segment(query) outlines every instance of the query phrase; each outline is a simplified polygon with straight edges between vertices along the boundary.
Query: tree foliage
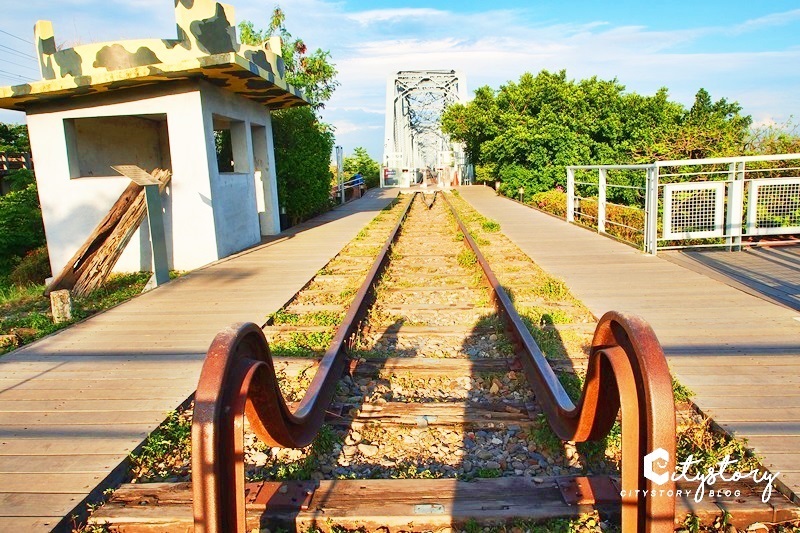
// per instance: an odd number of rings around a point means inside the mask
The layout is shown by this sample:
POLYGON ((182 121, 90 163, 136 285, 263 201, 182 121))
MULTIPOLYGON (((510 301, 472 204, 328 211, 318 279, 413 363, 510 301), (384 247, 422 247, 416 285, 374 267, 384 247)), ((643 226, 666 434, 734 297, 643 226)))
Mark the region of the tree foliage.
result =
POLYGON ((260 45, 274 36, 280 36, 287 82, 303 90, 312 107, 293 108, 272 113, 279 200, 294 224, 329 208, 330 183, 333 177, 329 165, 334 139, 330 126, 319 121, 314 111, 321 109, 339 84, 335 79, 337 73, 329 52, 318 49, 309 55, 302 39, 293 37, 285 25, 285 13, 277 6, 273 11, 267 29, 257 29, 251 21, 244 21, 239 24, 240 38, 243 44, 260 45))
POLYGON ((277 36, 281 38, 281 53, 285 65, 287 82, 305 91, 306 96, 316 109, 324 107, 324 102, 329 100, 339 83, 336 79, 337 71, 331 60, 330 52, 318 48, 313 52, 309 54, 306 45, 302 39, 294 37, 287 29, 285 25, 285 14, 281 8, 276 5, 270 18, 269 24, 266 29, 256 29, 253 22, 244 20, 239 25, 240 39, 243 44, 254 45, 260 45, 267 41, 270 37, 277 36))
POLYGON ((368 188, 376 187, 380 185, 380 164, 369 156, 365 148, 361 147, 356 147, 352 156, 345 157, 343 163, 343 170, 345 174, 345 179, 349 179, 353 175, 357 173, 361 173, 368 188))
POLYGON ((13 191, 0 197, 0 277, 6 276, 14 265, 28 252, 44 244, 45 238, 41 212, 36 184, 31 181, 23 189, 13 191))
POLYGON ((545 70, 535 76, 530 73, 523 74, 518 82, 510 82, 496 90, 481 86, 470 103, 451 105, 442 117, 442 130, 457 141, 462 142, 480 177, 501 180, 503 193, 516 195, 519 187, 524 187, 526 197, 564 183, 566 165, 651 162, 657 160, 733 155, 742 152, 751 120, 749 116, 742 115, 740 106, 723 98, 715 102, 704 88, 698 91, 694 105, 689 109, 669 99, 667 88, 661 88, 653 97, 626 92, 625 87, 616 80, 604 80, 594 77, 578 81, 568 79, 565 71, 554 73, 545 70))
POLYGON ((312 109, 308 107, 290 109, 274 115, 273 122, 274 140, 279 201, 291 219, 293 224, 326 210, 329 206, 330 185, 332 177, 329 165, 330 156, 334 143, 334 136, 328 127, 318 121, 312 109))
POLYGON ((30 152, 30 147, 27 126, 24 124, 14 124, 0 123, 0 152, 30 152))
POLYGON ((798 135, 798 126, 791 118, 784 123, 780 124, 768 124, 752 129, 746 145, 746 151, 750 154, 754 155, 763 154, 775 154, 800 153, 800 135, 798 135))

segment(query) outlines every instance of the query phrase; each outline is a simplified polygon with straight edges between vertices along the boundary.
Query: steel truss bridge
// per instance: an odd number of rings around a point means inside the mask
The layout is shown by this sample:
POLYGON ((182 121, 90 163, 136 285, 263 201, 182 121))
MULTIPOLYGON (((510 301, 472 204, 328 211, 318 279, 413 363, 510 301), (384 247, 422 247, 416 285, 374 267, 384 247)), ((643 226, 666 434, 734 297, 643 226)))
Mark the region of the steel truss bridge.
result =
POLYGON ((388 79, 387 88, 386 118, 382 186, 403 186, 436 184, 446 186, 462 183, 471 179, 471 167, 467 164, 462 147, 450 141, 449 137, 442 132, 440 124, 442 114, 448 105, 458 102, 465 102, 467 98, 465 75, 454 70, 415 70, 397 72, 388 79))

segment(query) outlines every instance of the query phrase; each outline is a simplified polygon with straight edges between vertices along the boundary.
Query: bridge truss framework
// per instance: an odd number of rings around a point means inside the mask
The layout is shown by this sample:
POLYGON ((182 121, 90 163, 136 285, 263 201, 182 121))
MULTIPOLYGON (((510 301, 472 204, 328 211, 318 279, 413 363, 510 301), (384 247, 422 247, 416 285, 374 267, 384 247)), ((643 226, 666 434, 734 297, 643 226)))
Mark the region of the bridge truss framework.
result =
POLYGON ((454 70, 415 70, 397 72, 388 78, 387 89, 386 118, 382 186, 409 186, 416 183, 427 183, 426 177, 436 177, 439 184, 457 184, 470 180, 471 170, 465 160, 463 149, 459 144, 451 142, 448 136, 441 131, 440 121, 445 108, 452 103, 465 102, 467 98, 466 81, 464 75, 454 70))

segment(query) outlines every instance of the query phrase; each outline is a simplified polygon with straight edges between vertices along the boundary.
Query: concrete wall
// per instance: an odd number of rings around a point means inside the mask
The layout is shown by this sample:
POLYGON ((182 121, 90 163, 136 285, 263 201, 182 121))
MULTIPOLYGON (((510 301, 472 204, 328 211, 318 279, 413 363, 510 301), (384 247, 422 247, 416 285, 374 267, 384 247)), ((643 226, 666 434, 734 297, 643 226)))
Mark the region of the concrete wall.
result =
POLYGON ((104 117, 69 119, 65 121, 65 132, 67 136, 68 157, 71 163, 70 174, 72 178, 91 177, 119 177, 119 174, 112 169, 111 165, 123 163, 135 164, 145 169, 170 168, 167 118, 165 113, 160 115, 104 117))
MULTIPOLYGON (((34 156, 37 162, 36 173, 52 270, 58 273, 103 217, 128 184, 128 179, 121 177, 94 177, 72 178, 65 129, 81 118, 165 114, 169 157, 163 157, 165 146, 161 145, 162 163, 171 163, 173 178, 163 198, 170 268, 192 269, 218 259, 207 159, 198 155, 205 145, 200 93, 196 84, 174 84, 157 90, 134 91, 37 107, 28 111, 27 119, 34 156)), ((151 255, 146 221, 133 238, 117 265, 116 271, 152 270, 151 255)), ((114 162, 106 157, 102 164, 114 162)), ((133 163, 129 160, 119 163, 133 163)))
MULTIPOLYGON (((172 169, 171 184, 163 196, 170 268, 185 270, 193 269, 260 242, 261 236, 279 233, 279 217, 272 148, 270 115, 265 107, 200 80, 165 84, 156 87, 105 94, 53 104, 43 104, 29 110, 27 116, 52 270, 58 273, 108 211, 129 182, 108 168, 113 164, 136 164, 149 171, 157 167, 172 169), (214 120, 229 123, 234 140, 235 173, 219 173, 217 165, 214 140, 214 120)), ((117 265, 116 271, 153 270, 148 228, 146 221, 133 238, 117 265)))
POLYGON ((271 140, 266 139, 267 132, 271 135, 271 120, 268 110, 260 105, 206 83, 201 82, 201 91, 207 144, 213 146, 215 125, 227 124, 231 131, 234 171, 230 173, 218 172, 215 152, 209 151, 207 155, 211 178, 218 251, 221 257, 231 254, 260 242, 261 235, 279 234, 279 214, 276 179, 274 172, 274 156, 271 152, 271 140))

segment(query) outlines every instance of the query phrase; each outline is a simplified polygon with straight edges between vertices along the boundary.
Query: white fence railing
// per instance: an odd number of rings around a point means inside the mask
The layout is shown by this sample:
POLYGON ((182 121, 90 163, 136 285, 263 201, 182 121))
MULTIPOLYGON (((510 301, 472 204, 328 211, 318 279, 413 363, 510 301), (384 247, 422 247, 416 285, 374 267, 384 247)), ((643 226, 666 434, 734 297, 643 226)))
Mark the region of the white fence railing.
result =
POLYGON ((587 226, 641 248, 648 253, 655 254, 659 250, 693 247, 725 246, 734 249, 766 235, 800 234, 800 154, 767 155, 656 162, 648 165, 584 165, 567 167, 567 221, 587 226))

